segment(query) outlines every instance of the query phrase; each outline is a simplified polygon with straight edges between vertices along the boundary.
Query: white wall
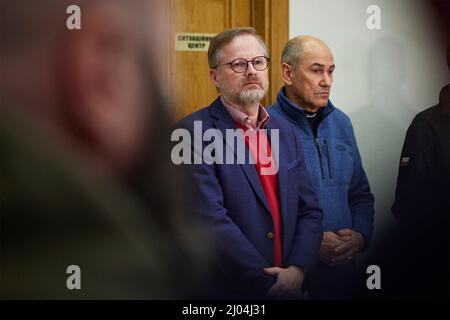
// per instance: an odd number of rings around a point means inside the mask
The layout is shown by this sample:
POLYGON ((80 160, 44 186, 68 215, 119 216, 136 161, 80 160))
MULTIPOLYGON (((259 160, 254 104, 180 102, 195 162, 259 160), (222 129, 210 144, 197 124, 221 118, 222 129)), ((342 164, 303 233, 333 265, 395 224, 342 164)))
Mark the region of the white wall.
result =
POLYGON ((290 0, 290 38, 306 33, 323 39, 329 45, 334 54, 336 68, 331 99, 335 105, 348 114, 352 119, 363 161, 376 201, 375 242, 381 238, 384 230, 394 223, 390 210, 393 201, 400 153, 407 127, 416 113, 437 103, 440 89, 449 82, 445 54, 445 48, 435 27, 435 18, 424 0, 290 0), (381 30, 367 30, 366 21, 369 16, 365 10, 371 5, 378 5, 381 10, 381 30))

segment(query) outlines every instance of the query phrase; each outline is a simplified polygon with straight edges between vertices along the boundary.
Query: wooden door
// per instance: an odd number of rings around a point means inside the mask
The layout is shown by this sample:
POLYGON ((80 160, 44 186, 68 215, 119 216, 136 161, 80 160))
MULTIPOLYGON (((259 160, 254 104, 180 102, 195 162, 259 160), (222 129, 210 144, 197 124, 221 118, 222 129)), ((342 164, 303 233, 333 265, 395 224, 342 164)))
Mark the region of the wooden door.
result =
POLYGON ((262 104, 269 105, 274 101, 277 93, 282 84, 280 76, 280 58, 283 45, 288 39, 289 28, 288 15, 288 0, 169 0, 168 8, 172 23, 171 33, 168 45, 169 57, 167 64, 168 76, 167 81, 172 117, 177 120, 197 110, 210 104, 218 95, 217 91, 210 79, 207 58, 207 47, 200 43, 192 43, 187 47, 180 47, 179 39, 206 39, 228 28, 252 26, 265 40, 271 53, 271 65, 269 71, 270 86, 268 95, 262 104))

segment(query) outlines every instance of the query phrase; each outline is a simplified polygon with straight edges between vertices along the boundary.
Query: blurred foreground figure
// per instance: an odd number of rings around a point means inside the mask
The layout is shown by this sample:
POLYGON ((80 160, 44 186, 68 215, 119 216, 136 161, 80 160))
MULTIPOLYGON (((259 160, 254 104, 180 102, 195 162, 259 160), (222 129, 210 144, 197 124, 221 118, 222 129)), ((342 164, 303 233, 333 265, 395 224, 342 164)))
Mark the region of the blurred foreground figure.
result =
POLYGON ((203 264, 200 234, 188 217, 175 207, 181 204, 175 194, 172 170, 169 166, 167 139, 167 121, 154 66, 162 65, 161 60, 166 28, 163 23, 162 1, 151 0, 115 1, 77 1, 81 14, 81 30, 69 30, 66 25, 68 7, 72 1, 58 0, 29 1, 21 0, 2 1, 0 25, 0 215, 0 298, 135 298, 152 299, 189 297, 189 289, 203 264), (66 272, 70 265, 77 265, 82 273, 66 272), (80 284, 81 290, 68 290, 80 284))

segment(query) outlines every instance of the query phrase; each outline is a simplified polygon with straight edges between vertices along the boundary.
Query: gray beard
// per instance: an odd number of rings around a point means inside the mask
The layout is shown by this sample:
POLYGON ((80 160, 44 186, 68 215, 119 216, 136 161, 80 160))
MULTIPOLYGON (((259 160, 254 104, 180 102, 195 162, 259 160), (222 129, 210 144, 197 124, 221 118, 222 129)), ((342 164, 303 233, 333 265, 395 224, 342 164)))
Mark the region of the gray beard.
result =
POLYGON ((248 105, 256 103, 259 103, 264 97, 266 93, 263 89, 254 89, 250 90, 242 91, 239 92, 235 91, 233 92, 233 96, 236 101, 239 105, 248 105))

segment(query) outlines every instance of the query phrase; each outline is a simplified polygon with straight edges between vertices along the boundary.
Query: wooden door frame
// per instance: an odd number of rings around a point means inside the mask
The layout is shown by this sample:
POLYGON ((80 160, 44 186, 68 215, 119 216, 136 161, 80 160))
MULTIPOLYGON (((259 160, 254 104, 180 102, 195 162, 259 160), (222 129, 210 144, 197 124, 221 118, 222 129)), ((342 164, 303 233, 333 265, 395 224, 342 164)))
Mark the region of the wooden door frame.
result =
POLYGON ((289 0, 252 0, 252 25, 265 41, 271 55, 271 69, 269 73, 269 82, 270 84, 268 93, 262 104, 268 106, 276 101, 277 94, 283 85, 280 68, 282 51, 284 46, 289 39, 289 0))
MULTIPOLYGON (((265 98, 262 102, 263 106, 268 106, 275 102, 278 92, 283 85, 280 68, 281 55, 284 45, 289 39, 289 0, 249 0, 251 5, 250 27, 254 27, 258 34, 262 36, 270 52, 270 56, 271 60, 269 72, 269 89, 265 98)), ((249 18, 241 16, 239 10, 240 0, 228 0, 229 4, 227 12, 224 12, 226 21, 228 21, 228 28, 239 27, 244 27, 249 18)), ((165 62, 167 73, 162 78, 165 87, 164 90, 170 94, 170 79, 173 75, 173 62, 174 42, 172 38, 167 41, 166 47, 168 54, 165 62)), ((166 16, 170 18, 170 12, 173 11, 174 0, 166 1, 166 16)), ((170 111, 172 118, 175 118, 174 107, 169 96, 168 101, 171 106, 170 111)), ((174 28, 173 24, 170 34, 173 34, 174 28)))

